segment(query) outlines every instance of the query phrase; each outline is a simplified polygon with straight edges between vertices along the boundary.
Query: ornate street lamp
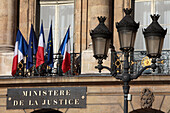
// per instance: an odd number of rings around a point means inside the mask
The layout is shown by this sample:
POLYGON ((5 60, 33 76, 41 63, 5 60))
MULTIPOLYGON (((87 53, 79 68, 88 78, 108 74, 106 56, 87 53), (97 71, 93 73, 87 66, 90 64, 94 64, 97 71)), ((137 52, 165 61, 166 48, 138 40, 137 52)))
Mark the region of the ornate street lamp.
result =
POLYGON ((147 52, 147 56, 151 58, 156 58, 161 56, 161 53, 163 45, 164 38, 166 34, 167 30, 168 29, 164 30, 157 21, 160 16, 161 15, 154 15, 152 16, 151 14, 152 21, 153 21, 147 28, 143 30, 143 32, 145 39, 146 46, 147 52))
POLYGON ((107 57, 108 50, 110 46, 112 34, 113 33, 109 31, 109 30, 104 23, 106 19, 107 18, 100 16, 102 17, 98 17, 99 23, 99 24, 95 29, 90 31, 90 34, 92 38, 93 48, 94 53, 94 57, 97 59, 106 59, 107 57))
POLYGON ((133 50, 134 48, 135 41, 136 37, 136 33, 139 27, 139 23, 136 23, 132 18, 130 15, 132 11, 132 9, 123 9, 126 15, 125 16, 119 23, 117 21, 116 26, 119 36, 120 48, 120 50, 125 51, 133 50))
POLYGON ((112 34, 113 33, 109 31, 109 30, 104 23, 106 19, 106 17, 101 17, 103 16, 99 17, 98 16, 99 24, 95 29, 90 31, 90 34, 92 38, 93 48, 94 56, 98 61, 99 65, 95 68, 98 68, 100 73, 103 68, 108 68, 104 66, 102 66, 103 61, 102 63, 102 60, 107 58, 108 49, 109 49, 111 42, 112 34))
MULTIPOLYGON (((118 23, 117 21, 116 26, 119 36, 120 45, 120 49, 124 54, 124 60, 123 73, 120 75, 115 75, 110 68, 106 66, 102 66, 102 60, 107 58, 107 52, 109 48, 109 44, 111 36, 109 35, 113 34, 109 32, 107 28, 104 24, 104 21, 102 23, 105 29, 106 30, 98 30, 100 27, 101 21, 100 23, 95 29, 91 31, 90 35, 92 36, 93 47, 94 53, 94 57, 100 61, 98 66, 95 66, 96 69, 97 67, 100 73, 103 68, 104 68, 108 69, 113 75, 116 79, 119 79, 123 81, 124 103, 124 113, 128 113, 128 102, 127 98, 129 93, 130 85, 129 87, 129 82, 134 79, 137 79, 140 75, 141 77, 142 72, 148 68, 152 68, 154 72, 156 68, 156 58, 160 57, 162 49, 164 38, 166 34, 167 30, 165 30, 161 27, 157 21, 159 17, 159 15, 155 15, 151 16, 153 22, 143 31, 145 39, 147 51, 147 55, 151 58, 152 58, 152 63, 150 66, 146 66, 141 69, 136 75, 133 75, 129 74, 130 65, 129 64, 129 53, 134 50, 134 46, 136 35, 137 29, 139 28, 139 24, 134 21, 130 15, 132 11, 132 9, 124 9, 125 14, 126 14, 124 18, 118 23)), ((99 21, 101 20, 105 20, 105 16, 104 19, 100 16, 99 21)))

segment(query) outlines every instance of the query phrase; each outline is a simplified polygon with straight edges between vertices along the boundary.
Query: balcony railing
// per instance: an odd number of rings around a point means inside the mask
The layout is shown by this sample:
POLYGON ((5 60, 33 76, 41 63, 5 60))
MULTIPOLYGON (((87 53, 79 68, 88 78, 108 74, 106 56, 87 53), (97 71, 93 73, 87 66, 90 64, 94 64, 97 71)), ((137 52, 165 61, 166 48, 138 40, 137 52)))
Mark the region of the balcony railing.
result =
MULTIPOLYGON (((42 65, 37 68, 35 68, 35 64, 30 70, 26 70, 26 64, 22 62, 23 63, 19 63, 16 75, 13 77, 25 77, 40 76, 38 77, 45 76, 65 76, 69 75, 73 76, 78 75, 81 73, 81 62, 80 53, 71 53, 71 70, 66 73, 63 73, 61 68, 62 64, 62 56, 60 53, 56 53, 53 55, 54 61, 54 67, 52 68, 49 67, 45 64, 42 65)), ((151 64, 151 59, 149 59, 146 55, 146 51, 136 51, 130 53, 130 60, 129 58, 130 68, 129 73, 134 74, 138 73, 139 70, 143 67, 151 64)), ((157 58, 157 63, 156 63, 158 67, 154 72, 150 69, 145 70, 143 73, 145 75, 169 75, 170 73, 170 50, 164 50, 162 51, 162 55, 158 60, 157 58)), ((111 67, 114 72, 116 72, 116 74, 120 74, 122 73, 122 69, 124 65, 124 60, 123 53, 121 52, 112 52, 111 67)), ((35 57, 34 59, 34 65, 35 63, 35 57)))
POLYGON ((56 53, 54 54, 53 55, 54 66, 55 67, 51 68, 50 67, 45 64, 47 63, 45 63, 41 65, 37 68, 35 66, 35 56, 33 56, 34 62, 33 60, 34 64, 34 65, 31 69, 27 70, 26 69, 26 62, 25 64, 22 60, 18 65, 18 68, 16 74, 15 73, 14 77, 23 77, 40 76, 57 76, 72 75, 76 75, 80 74, 80 53, 71 53, 71 70, 65 73, 63 73, 61 68, 62 66, 62 62, 63 58, 61 54, 60 53, 56 53))
MULTIPOLYGON (((146 55, 146 51, 134 51, 136 52, 131 52, 130 55, 129 64, 130 62, 130 68, 129 73, 134 74, 136 74, 141 68, 142 70, 142 67, 146 66, 151 65, 151 59, 149 59, 146 55)), ((169 75, 170 73, 170 50, 164 50, 162 51, 162 55, 161 57, 157 59, 157 63, 156 63, 158 67, 157 68, 154 73, 151 69, 144 70, 143 74, 151 75, 149 74, 156 75, 169 75)), ((112 53, 113 61, 112 66, 112 70, 117 70, 115 71, 117 74, 121 74, 122 73, 122 69, 124 65, 124 60, 123 53, 121 52, 115 52, 117 53, 112 53)))

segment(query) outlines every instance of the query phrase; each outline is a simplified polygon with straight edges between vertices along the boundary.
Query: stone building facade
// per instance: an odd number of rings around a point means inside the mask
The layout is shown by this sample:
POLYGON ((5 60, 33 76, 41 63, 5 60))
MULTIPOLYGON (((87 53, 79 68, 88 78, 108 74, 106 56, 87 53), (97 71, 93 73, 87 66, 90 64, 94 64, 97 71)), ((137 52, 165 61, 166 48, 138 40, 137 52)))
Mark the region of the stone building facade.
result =
MULTIPOLYGON (((118 80, 111 76, 107 70, 102 70, 103 74, 98 74, 98 70, 94 68, 97 62, 93 57, 92 45, 91 40, 90 34, 90 30, 95 28, 98 24, 97 17, 100 16, 106 16, 107 18, 105 23, 109 30, 113 32, 113 44, 118 52, 119 50, 119 41, 117 31, 115 27, 115 22, 118 22, 124 17, 123 8, 127 8, 134 7, 134 0, 63 0, 66 1, 74 1, 74 33, 73 33, 75 53, 81 53, 81 74, 76 76, 65 76, 31 77, 23 77, 17 78, 11 76, 11 72, 14 49, 14 45, 17 31, 19 28, 28 43, 29 38, 30 27, 32 23, 37 35, 39 34, 40 18, 40 2, 46 0, 1 0, 0 9, 0 24, 1 22, 0 31, 1 31, 0 36, 0 93, 0 113, 42 113, 46 111, 53 113, 53 112, 60 113, 97 113, 123 113, 124 100, 123 95, 122 82, 118 80), (33 109, 7 109, 7 95, 8 97, 7 89, 25 88, 53 88, 55 87, 59 88, 66 87, 87 87, 86 97, 86 108, 57 108, 45 109, 41 108, 33 109)), ((130 93, 132 96, 132 100, 129 101, 129 109, 128 107, 130 113, 144 113, 148 112, 149 113, 153 112, 162 113, 170 113, 170 78, 169 74, 163 75, 151 75, 140 76, 137 80, 130 81, 130 93), (143 107, 143 105, 151 107, 143 107)), ((108 59, 104 61, 104 65, 110 66, 111 56, 109 52, 108 59)), ((49 0, 55 2, 61 0, 49 0)))

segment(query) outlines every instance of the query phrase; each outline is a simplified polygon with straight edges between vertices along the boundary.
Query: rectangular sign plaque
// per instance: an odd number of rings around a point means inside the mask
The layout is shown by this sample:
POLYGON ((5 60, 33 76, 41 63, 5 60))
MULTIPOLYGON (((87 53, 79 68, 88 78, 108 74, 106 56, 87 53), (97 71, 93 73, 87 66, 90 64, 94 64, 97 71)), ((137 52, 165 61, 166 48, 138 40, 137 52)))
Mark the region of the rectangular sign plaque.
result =
POLYGON ((87 88, 85 87, 58 87, 56 88, 24 88, 8 89, 7 94, 7 109, 27 109, 44 108, 86 108, 86 94, 87 88))

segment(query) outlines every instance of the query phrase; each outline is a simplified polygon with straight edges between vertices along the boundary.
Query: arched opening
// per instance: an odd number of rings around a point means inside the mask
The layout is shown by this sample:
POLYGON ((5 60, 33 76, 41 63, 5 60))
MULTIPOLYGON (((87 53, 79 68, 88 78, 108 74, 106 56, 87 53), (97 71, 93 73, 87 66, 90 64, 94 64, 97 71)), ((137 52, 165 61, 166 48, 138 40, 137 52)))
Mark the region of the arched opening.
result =
POLYGON ((62 112, 57 110, 51 109, 42 109, 38 110, 34 110, 33 112, 30 113, 64 113, 62 112))
POLYGON ((165 112, 158 110, 150 108, 147 108, 143 109, 139 109, 129 112, 130 113, 165 113, 165 112))

